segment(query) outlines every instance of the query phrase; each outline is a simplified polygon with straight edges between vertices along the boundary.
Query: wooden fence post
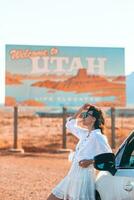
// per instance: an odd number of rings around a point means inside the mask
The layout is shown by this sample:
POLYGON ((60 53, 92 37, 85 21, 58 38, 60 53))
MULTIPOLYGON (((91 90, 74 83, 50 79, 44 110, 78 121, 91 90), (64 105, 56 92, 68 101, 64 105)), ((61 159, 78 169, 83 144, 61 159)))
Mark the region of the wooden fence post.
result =
POLYGON ((63 129, 62 133, 63 131, 62 140, 62 148, 65 148, 66 150, 66 126, 65 128, 66 120, 66 112, 67 110, 64 106, 63 108, 63 129))
POLYGON ((112 148, 115 148, 116 146, 115 137, 116 139, 115 132, 115 109, 113 106, 111 109, 111 144, 112 148))
POLYGON ((18 148, 18 108, 16 105, 14 108, 14 137, 13 144, 13 148, 16 149, 18 148))

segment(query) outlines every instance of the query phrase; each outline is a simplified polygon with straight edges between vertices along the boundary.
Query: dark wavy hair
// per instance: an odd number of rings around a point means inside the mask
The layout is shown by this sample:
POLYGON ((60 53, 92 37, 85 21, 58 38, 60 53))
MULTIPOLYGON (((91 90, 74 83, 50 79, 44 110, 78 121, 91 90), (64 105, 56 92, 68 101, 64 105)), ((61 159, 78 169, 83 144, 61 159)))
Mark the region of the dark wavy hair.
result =
POLYGON ((98 108, 94 106, 90 106, 88 110, 87 109, 87 114, 88 112, 93 113, 91 115, 96 118, 96 120, 94 124, 94 128, 97 129, 101 129, 102 134, 104 134, 105 125, 105 121, 104 114, 101 109, 98 108))

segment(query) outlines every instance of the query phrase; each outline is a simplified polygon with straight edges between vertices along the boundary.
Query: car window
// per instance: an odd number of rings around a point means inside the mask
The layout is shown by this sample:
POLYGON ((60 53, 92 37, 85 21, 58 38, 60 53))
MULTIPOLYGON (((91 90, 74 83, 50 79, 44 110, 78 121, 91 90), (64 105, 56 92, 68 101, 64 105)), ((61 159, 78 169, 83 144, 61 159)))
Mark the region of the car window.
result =
POLYGON ((134 168, 134 136, 129 142, 126 147, 122 156, 121 161, 119 167, 124 168, 134 168))
POLYGON ((115 165, 117 169, 120 165, 122 157, 123 154, 127 144, 127 142, 125 142, 121 147, 116 155, 115 161, 115 165))
POLYGON ((134 168, 134 149, 130 157, 129 162, 129 166, 134 168))

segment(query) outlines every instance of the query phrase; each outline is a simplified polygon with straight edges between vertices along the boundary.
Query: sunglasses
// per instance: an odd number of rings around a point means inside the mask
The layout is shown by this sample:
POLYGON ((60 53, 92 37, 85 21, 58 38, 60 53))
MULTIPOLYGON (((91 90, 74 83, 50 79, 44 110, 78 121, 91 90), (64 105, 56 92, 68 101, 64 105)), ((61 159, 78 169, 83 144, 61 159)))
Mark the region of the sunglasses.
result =
POLYGON ((91 113, 86 112, 82 112, 84 113, 81 113, 82 118, 87 118, 88 116, 92 116, 93 117, 91 113))

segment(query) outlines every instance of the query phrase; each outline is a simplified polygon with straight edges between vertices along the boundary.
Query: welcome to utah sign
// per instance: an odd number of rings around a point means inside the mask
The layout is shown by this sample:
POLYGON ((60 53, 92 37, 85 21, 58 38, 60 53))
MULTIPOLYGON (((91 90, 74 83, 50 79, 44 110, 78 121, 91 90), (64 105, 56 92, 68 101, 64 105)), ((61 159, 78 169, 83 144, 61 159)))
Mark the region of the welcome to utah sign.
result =
POLYGON ((124 68, 124 48, 118 48, 82 47, 53 46, 41 46, 19 45, 6 45, 6 94, 5 101, 6 105, 36 106, 43 106, 52 109, 58 109, 63 106, 72 107, 77 107, 87 102, 102 106, 124 106, 126 102, 124 68))

